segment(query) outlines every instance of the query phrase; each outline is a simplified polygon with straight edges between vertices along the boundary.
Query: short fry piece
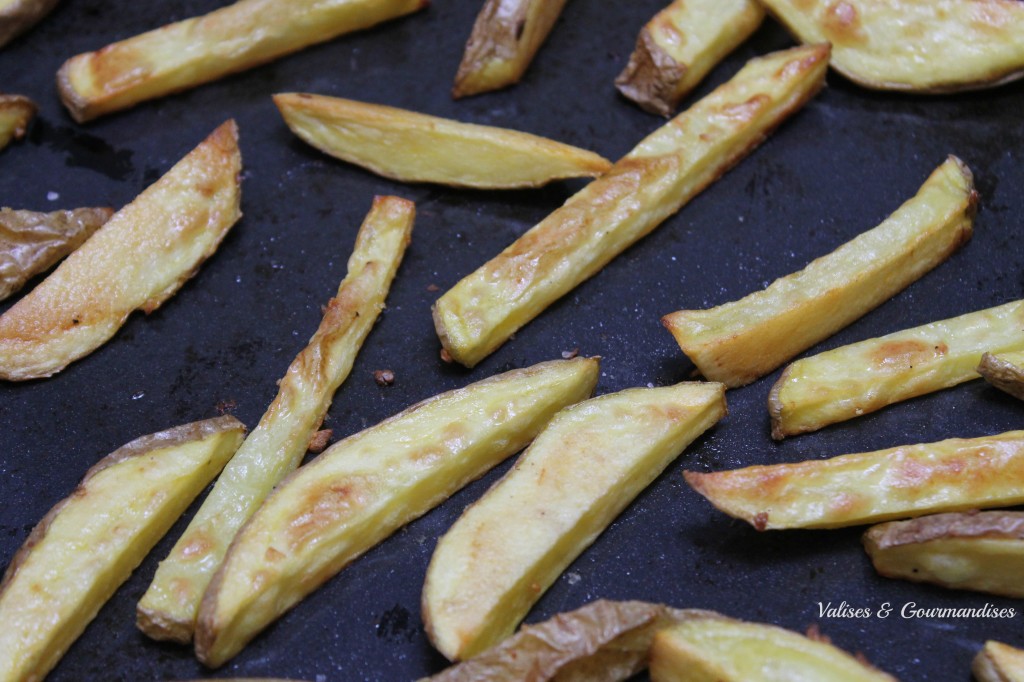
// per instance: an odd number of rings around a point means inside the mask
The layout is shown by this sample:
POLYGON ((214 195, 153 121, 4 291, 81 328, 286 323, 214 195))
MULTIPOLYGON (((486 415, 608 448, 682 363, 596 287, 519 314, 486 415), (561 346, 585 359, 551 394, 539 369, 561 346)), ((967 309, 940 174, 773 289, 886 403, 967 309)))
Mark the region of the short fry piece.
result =
POLYGON ((977 200, 970 171, 960 160, 952 156, 932 174, 917 193, 885 221, 797 272, 774 281, 768 288, 708 310, 682 310, 665 316, 662 320, 679 345, 706 378, 734 387, 745 385, 770 372, 800 352, 826 338, 884 302, 942 262, 970 238, 977 200))
POLYGON ((439 541, 428 568, 422 599, 424 624, 431 642, 451 661, 468 658, 509 636, 529 610, 561 573, 686 446, 726 414, 724 388, 721 384, 689 382, 667 387, 627 390, 582 402, 560 412, 516 462, 515 466, 477 502, 470 506, 439 541))
POLYGON ((1024 401, 1024 350, 995 354, 987 352, 983 354, 977 370, 988 382, 1000 389, 1024 401))
POLYGON ((260 421, 222 473, 217 484, 157 572, 136 610, 138 627, 153 639, 169 639, 185 643, 191 640, 200 600, 236 533, 281 479, 298 466, 307 450, 308 443, 321 424, 336 390, 346 380, 360 347, 376 321, 409 240, 415 215, 414 203, 395 197, 377 197, 358 235, 354 252, 348 261, 348 272, 326 309, 323 320, 307 346, 296 356, 279 385, 278 394, 260 421))
POLYGON ((4 625, 0 630, 0 680, 41 680, 156 543, 223 466, 244 438, 244 426, 232 417, 226 416, 181 426, 136 439, 99 461, 91 468, 74 492, 50 511, 32 531, 22 548, 16 553, 0 585, 0 617, 4 625))
POLYGON ((128 205, 120 210, 82 246, 70 255, 43 282, 0 317, 0 379, 21 380, 50 376, 99 347, 114 335, 134 309, 153 312, 179 288, 215 250, 229 229, 239 218, 241 160, 235 123, 229 120, 128 205))
POLYGON ((675 0, 643 27, 628 64, 615 83, 621 93, 647 111, 665 116, 670 116, 683 98, 725 57, 749 37, 760 25, 764 17, 763 7, 754 0, 675 0))
POLYGON ((772 421, 772 435, 777 439, 818 429, 824 426, 875 411, 891 404, 978 378, 977 366, 985 351, 997 353, 1024 350, 1024 300, 1014 302, 841 347, 796 361, 787 367, 771 390, 768 403, 772 421))
POLYGON ((986 642, 983 648, 974 659, 972 667, 972 672, 978 682, 1024 682, 1024 651, 996 641, 991 640, 986 642))
POLYGON ((934 443, 902 446, 885 450, 840 456, 829 459, 744 468, 714 473, 684 472, 686 481, 717 508, 733 517, 745 520, 759 530, 797 528, 834 528, 935 513, 1024 504, 1024 431, 1013 431, 998 435, 969 439, 951 439, 934 443))
POLYGON ((0 150, 5 147, 13 140, 19 140, 23 138, 32 119, 37 114, 37 107, 33 101, 23 95, 0 95, 0 150))
POLYGON ((195 633, 196 653, 201 661, 215 668, 231 658, 257 633, 357 557, 532 440, 557 411, 590 395, 597 380, 598 359, 579 359, 549 362, 510 372, 428 399, 381 423, 341 441, 284 480, 237 535, 202 600, 195 633))
POLYGON ((59 0, 0 0, 0 47, 4 46, 12 40, 32 27, 48 14, 56 5, 59 0))
POLYGON ((460 281, 434 304, 434 322, 444 348, 456 362, 473 367, 546 307, 597 272, 623 250, 648 233, 735 164, 821 88, 829 54, 828 45, 790 49, 752 60, 731 80, 643 140, 607 172, 568 200, 565 204, 484 265, 460 281))
POLYGON ((80 123, 149 100, 187 89, 265 63, 315 44, 419 10, 427 4, 425 0, 241 0, 206 15, 174 23, 69 59, 58 72, 57 79, 61 98, 74 119, 80 123))

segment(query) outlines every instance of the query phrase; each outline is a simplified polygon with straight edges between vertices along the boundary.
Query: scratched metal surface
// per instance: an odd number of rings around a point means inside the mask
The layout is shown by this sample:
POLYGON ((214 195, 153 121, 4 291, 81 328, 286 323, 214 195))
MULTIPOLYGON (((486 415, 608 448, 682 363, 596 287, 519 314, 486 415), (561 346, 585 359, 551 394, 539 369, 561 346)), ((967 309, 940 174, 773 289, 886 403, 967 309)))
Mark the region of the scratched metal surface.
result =
MULTIPOLYGON (((657 320, 669 311, 738 299, 878 223, 908 197, 949 152, 958 154, 974 169, 982 199, 973 240, 941 267, 811 352, 1020 298, 1024 285, 1022 84, 969 95, 920 98, 866 92, 831 74, 830 87, 741 164, 652 234, 544 314, 471 372, 442 364, 430 319, 431 284, 445 290, 563 202, 581 183, 569 182, 532 192, 476 192, 394 183, 325 157, 294 139, 281 122, 268 95, 293 90, 341 95, 547 135, 617 158, 662 122, 619 98, 610 84, 629 56, 637 31, 663 0, 612 3, 573 0, 522 84, 506 91, 454 103, 447 93, 479 2, 439 2, 420 14, 318 47, 234 77, 80 127, 59 106, 52 77, 66 57, 220 5, 216 0, 156 4, 78 0, 62 4, 40 27, 0 52, 0 88, 35 97, 42 110, 27 139, 0 154, 0 202, 32 209, 127 203, 227 117, 239 120, 245 164, 243 219, 193 280, 149 318, 135 314, 110 343, 51 379, 0 387, 0 562, 5 565, 46 510, 68 493, 95 460, 136 436, 216 414, 219 403, 253 426, 275 393, 275 382, 318 324, 320 308, 341 280, 354 235, 375 193, 394 193, 417 201, 419 212, 414 239, 383 314, 331 409, 327 424, 339 436, 361 429, 427 396, 574 349, 604 358, 598 392, 684 380, 693 370, 657 320), (395 385, 376 387, 372 370, 393 369, 395 385)), ((765 399, 777 373, 729 394, 730 415, 679 458, 565 573, 528 616, 535 621, 599 597, 655 600, 803 630, 814 622, 837 642, 904 680, 967 680, 970 660, 987 637, 1024 645, 1020 620, 820 619, 818 601, 876 608, 881 604, 1021 608, 1015 601, 876 578, 858 543, 861 529, 761 534, 716 512, 681 481, 683 468, 715 469, 828 456, 906 443, 1001 432, 1021 425, 1024 406, 978 381, 776 445, 769 438, 765 399)), ((110 601, 49 677, 53 680, 193 678, 203 676, 284 676, 309 680, 410 680, 444 666, 423 635, 418 607, 422 580, 435 540, 508 464, 385 541, 295 608, 220 671, 205 671, 185 648, 151 642, 134 630, 134 605, 186 521, 180 522, 110 601)), ((779 27, 769 24, 714 72, 699 94, 730 77, 748 57, 791 44, 779 27)))

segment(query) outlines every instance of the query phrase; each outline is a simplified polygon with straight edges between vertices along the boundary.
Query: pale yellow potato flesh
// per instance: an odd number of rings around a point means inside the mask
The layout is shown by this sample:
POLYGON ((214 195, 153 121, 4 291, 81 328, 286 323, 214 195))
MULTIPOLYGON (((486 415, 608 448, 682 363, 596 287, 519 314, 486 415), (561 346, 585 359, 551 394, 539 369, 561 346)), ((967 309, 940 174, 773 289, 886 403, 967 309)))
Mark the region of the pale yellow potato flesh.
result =
POLYGON ((242 0, 207 14, 174 23, 109 45, 97 51, 79 54, 65 62, 56 75, 61 99, 74 119, 82 122, 156 98, 191 88, 270 61, 312 45, 416 11, 426 6, 427 0, 242 0))
POLYGON ((970 238, 977 201, 971 173, 959 159, 951 157, 931 174, 915 196, 905 203, 884 222, 807 265, 804 269, 776 280, 770 286, 741 299, 706 310, 681 310, 665 316, 662 320, 679 345, 706 378, 734 387, 745 385, 776 369, 794 356, 835 333, 885 301, 935 267, 970 238))
POLYGON ((685 480, 722 512, 751 524, 758 530, 798 528, 835 528, 938 513, 1024 504, 1024 431, 1011 431, 1003 434, 969 439, 951 439, 933 443, 908 445, 877 451, 795 463, 755 466, 714 473, 684 472, 685 480))
POLYGON ((218 478, 216 485, 159 569, 137 608, 137 627, 153 639, 168 639, 184 643, 191 641, 200 600, 237 531, 261 504, 277 483, 300 464, 309 442, 321 424, 337 389, 347 378, 357 354, 384 306, 384 301, 410 239, 415 215, 414 203, 395 197, 377 197, 357 236, 356 246, 348 262, 348 273, 339 286, 336 296, 328 302, 322 322, 306 347, 296 356, 279 384, 279 392, 260 421, 218 478))
POLYGON ((176 292, 215 250, 229 229, 239 219, 241 159, 235 122, 229 120, 112 218, 58 266, 44 281, 0 317, 0 379, 23 380, 49 376, 88 354, 111 338, 135 309, 151 313, 176 292))
POLYGON ((829 51, 826 45, 785 50, 752 60, 731 80, 647 137, 608 171, 569 199, 565 204, 476 271, 466 276, 434 304, 434 323, 445 350, 456 361, 471 368, 547 307, 597 272, 613 258, 656 227, 745 156, 787 117, 797 110, 823 86, 829 51))
POLYGON ((239 652, 253 636, 357 557, 531 441, 559 409, 589 397, 597 381, 598 359, 578 359, 549 362, 515 370, 430 398, 381 423, 335 444, 307 465, 294 472, 281 483, 237 535, 201 602, 195 634, 196 655, 208 666, 217 667, 239 652))
POLYGON ((21 95, 0 94, 0 150, 5 147, 13 140, 19 140, 23 138, 32 119, 37 114, 37 107, 31 99, 21 95))
POLYGON ((28 30, 49 13, 57 4, 58 0, 0 0, 0 47, 4 46, 16 37, 28 30))
POLYGON ((453 98, 469 96, 510 86, 520 80, 553 27, 568 0, 486 0, 475 22, 456 75, 452 93, 453 98))
POLYGON ((726 414, 725 389, 721 384, 691 382, 665 387, 632 389, 606 395, 571 406, 557 414, 506 475, 477 502, 468 507, 438 543, 427 571, 422 600, 422 615, 427 634, 434 646, 451 661, 469 658, 509 636, 529 610, 561 573, 689 444, 726 414))
POLYGON ((978 373, 994 386, 1024 401, 1024 350, 1018 350, 1004 353, 995 354, 988 352, 984 353, 977 368, 978 373))
POLYGON ((51 510, 33 530, 8 567, 0 588, 0 680, 41 681, 145 556, 225 464, 244 437, 245 426, 232 417, 226 416, 180 426, 136 439, 107 456, 90 469, 74 492, 51 510))
POLYGON ((972 672, 978 682, 1024 682, 1024 651, 993 640, 988 640, 975 658, 972 665, 972 672))
POLYGON ((772 422, 772 436, 777 439, 818 429, 824 426, 875 411, 891 404, 978 378, 977 368, 982 355, 989 351, 996 353, 1024 350, 1024 299, 995 307, 844 346, 796 361, 786 368, 770 392, 768 404, 772 422))
POLYGON ((849 79, 868 88, 925 93, 939 93, 995 86, 1020 78, 1024 73, 1024 42, 1019 38, 1024 30, 1024 5, 1013 0, 760 0, 802 43, 830 42, 833 47, 832 66, 849 79))
POLYGON ((614 83, 621 93, 647 111, 665 116, 671 115, 683 98, 725 57, 749 37, 760 25, 764 17, 764 10, 756 0, 674 0, 642 28, 628 64, 614 83))

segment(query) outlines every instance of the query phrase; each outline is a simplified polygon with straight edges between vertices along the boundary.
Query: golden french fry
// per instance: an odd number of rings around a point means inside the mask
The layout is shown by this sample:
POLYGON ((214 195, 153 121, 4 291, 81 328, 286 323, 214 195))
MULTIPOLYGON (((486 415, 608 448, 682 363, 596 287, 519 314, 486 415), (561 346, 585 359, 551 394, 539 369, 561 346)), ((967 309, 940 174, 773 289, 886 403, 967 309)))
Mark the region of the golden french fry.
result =
POLYGON ((4 148, 13 140, 19 140, 23 138, 32 119, 37 114, 37 107, 31 99, 21 95, 1 94, 0 99, 0 149, 4 148))
POLYGON ((975 658, 972 667, 972 672, 978 682, 1024 682, 1024 651, 993 640, 988 640, 975 658))
POLYGON ((16 37, 28 30, 48 14, 56 5, 59 0, 0 0, 0 47, 4 46, 16 37))
POLYGON ((996 354, 988 352, 983 353, 980 363, 977 368, 978 373, 994 386, 1024 401, 1024 349, 996 354))
POLYGON ((455 361, 467 366, 475 365, 556 300, 593 275, 623 250, 645 235, 740 160, 789 115, 798 109, 823 86, 829 51, 827 45, 789 49, 750 61, 735 77, 643 140, 626 156, 497 256, 452 287, 434 305, 434 322, 445 350, 455 361))

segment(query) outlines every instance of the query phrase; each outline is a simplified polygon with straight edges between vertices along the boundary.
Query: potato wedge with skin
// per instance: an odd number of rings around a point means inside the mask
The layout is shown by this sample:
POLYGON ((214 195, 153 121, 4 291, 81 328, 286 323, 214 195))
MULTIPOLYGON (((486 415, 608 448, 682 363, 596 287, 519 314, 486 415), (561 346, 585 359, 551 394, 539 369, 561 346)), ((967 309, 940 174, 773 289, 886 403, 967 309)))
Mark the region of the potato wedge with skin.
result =
POLYGON ((1024 651, 993 640, 988 640, 975 658, 972 667, 972 673, 979 682, 1024 682, 1024 651))
POLYGON ((891 404, 978 378, 977 365, 985 351, 1000 353, 1024 349, 1024 304, 1022 300, 844 346, 796 361, 786 368, 770 392, 768 403, 773 437, 777 439, 818 429, 824 426, 875 411, 891 404))
POLYGON ((879 574, 888 577, 935 584, 950 588, 972 590, 1013 597, 1024 597, 1024 583, 1020 580, 1024 572, 1024 512, 995 512, 937 514, 907 521, 890 522, 873 527, 866 532, 863 539, 865 548, 879 574))
POLYGON ((414 203, 397 197, 377 197, 358 234, 355 249, 348 262, 348 271, 334 298, 329 301, 324 317, 309 343, 293 361, 279 384, 279 392, 259 423, 223 471, 215 487, 160 567, 137 608, 137 625, 146 635, 159 640, 168 639, 185 643, 190 642, 201 598, 235 535, 280 480, 297 467, 304 456, 311 438, 320 426, 336 391, 348 376, 356 356, 379 315, 410 238, 415 216, 414 203))
POLYGON ((1024 401, 1024 350, 1017 351, 995 354, 987 352, 983 354, 977 372, 994 386, 1024 401))
POLYGON ((828 45, 786 50, 750 61, 734 78, 644 139, 625 157, 486 264, 461 280, 434 304, 435 327, 446 352, 456 361, 471 368, 556 300, 599 271, 609 261, 652 230, 735 164, 822 87, 828 56, 828 45))
POLYGON ((970 238, 977 200, 970 171, 957 157, 951 157, 928 178, 915 197, 906 202, 884 222, 807 265, 804 269, 776 280, 768 287, 741 299, 706 310, 681 310, 665 316, 662 320, 684 352, 706 378, 734 387, 745 385, 776 369, 788 360, 864 315, 934 268, 970 238))
POLYGON ((432 644, 451 661, 468 658, 509 636, 541 595, 645 487, 649 485, 690 443, 726 414, 724 385, 692 382, 667 387, 631 389, 577 403, 556 415, 505 476, 478 501, 468 507, 438 543, 427 571, 422 600, 423 622, 432 644))
POLYGON ((835 528, 935 513, 1024 504, 1024 431, 1012 431, 999 435, 902 446, 871 452, 839 456, 830 459, 750 467, 714 473, 684 472, 685 480, 722 512, 748 522, 758 530, 798 528, 835 528))
POLYGON ((50 511, 32 531, 22 548, 16 553, 0 585, 0 615, 5 626, 0 629, 0 680, 41 680, 135 568, 221 468, 242 441, 245 426, 232 417, 226 416, 180 426, 136 439, 99 461, 91 468, 74 492, 50 511))
POLYGON ((597 176, 611 167, 611 163, 595 153, 538 136, 508 129, 464 123, 396 108, 313 94, 286 93, 274 95, 274 101, 292 132, 309 144, 332 156, 357 165, 385 177, 407 182, 429 182, 458 187, 501 189, 537 187, 559 179, 597 176))
POLYGON ((760 0, 803 43, 829 42, 833 45, 832 67, 851 80, 867 88, 924 93, 942 93, 996 86, 1020 78, 1024 73, 1024 43, 1019 39, 1024 27, 1024 6, 1015 0, 804 0, 760 0))
POLYGON ((0 0, 0 47, 4 46, 12 40, 32 27, 53 10, 59 0, 0 0))
POLYGON ((284 480, 238 533, 205 594, 200 607, 195 636, 196 654, 207 666, 217 667, 239 652, 252 637, 362 553, 379 543, 400 527, 428 511, 470 481, 529 443, 559 409, 590 396, 597 379, 598 359, 579 359, 549 362, 503 374, 430 398, 371 428, 338 442, 284 480))
POLYGON ((208 14, 174 23, 71 58, 58 70, 57 81, 61 98, 73 118, 81 123, 111 112, 129 108, 141 102, 188 89, 262 64, 307 47, 419 10, 426 6, 426 0, 241 0, 208 14))
POLYGON ((225 235, 239 218, 241 160, 235 123, 231 120, 221 126, 163 176, 122 209, 65 260, 45 280, 0 317, 0 379, 23 380, 50 376, 99 347, 114 335, 133 311, 140 309, 149 314, 177 291, 215 250, 225 235))
POLYGON ((621 93, 647 111, 669 117, 684 97, 701 82, 710 70, 751 35, 760 25, 764 17, 763 7, 754 0, 675 0, 643 27, 627 66, 614 83, 621 93))
POLYGON ((26 97, 19 95, 0 95, 0 149, 4 148, 13 140, 19 140, 23 138, 32 119, 37 114, 37 107, 33 101, 26 97))

